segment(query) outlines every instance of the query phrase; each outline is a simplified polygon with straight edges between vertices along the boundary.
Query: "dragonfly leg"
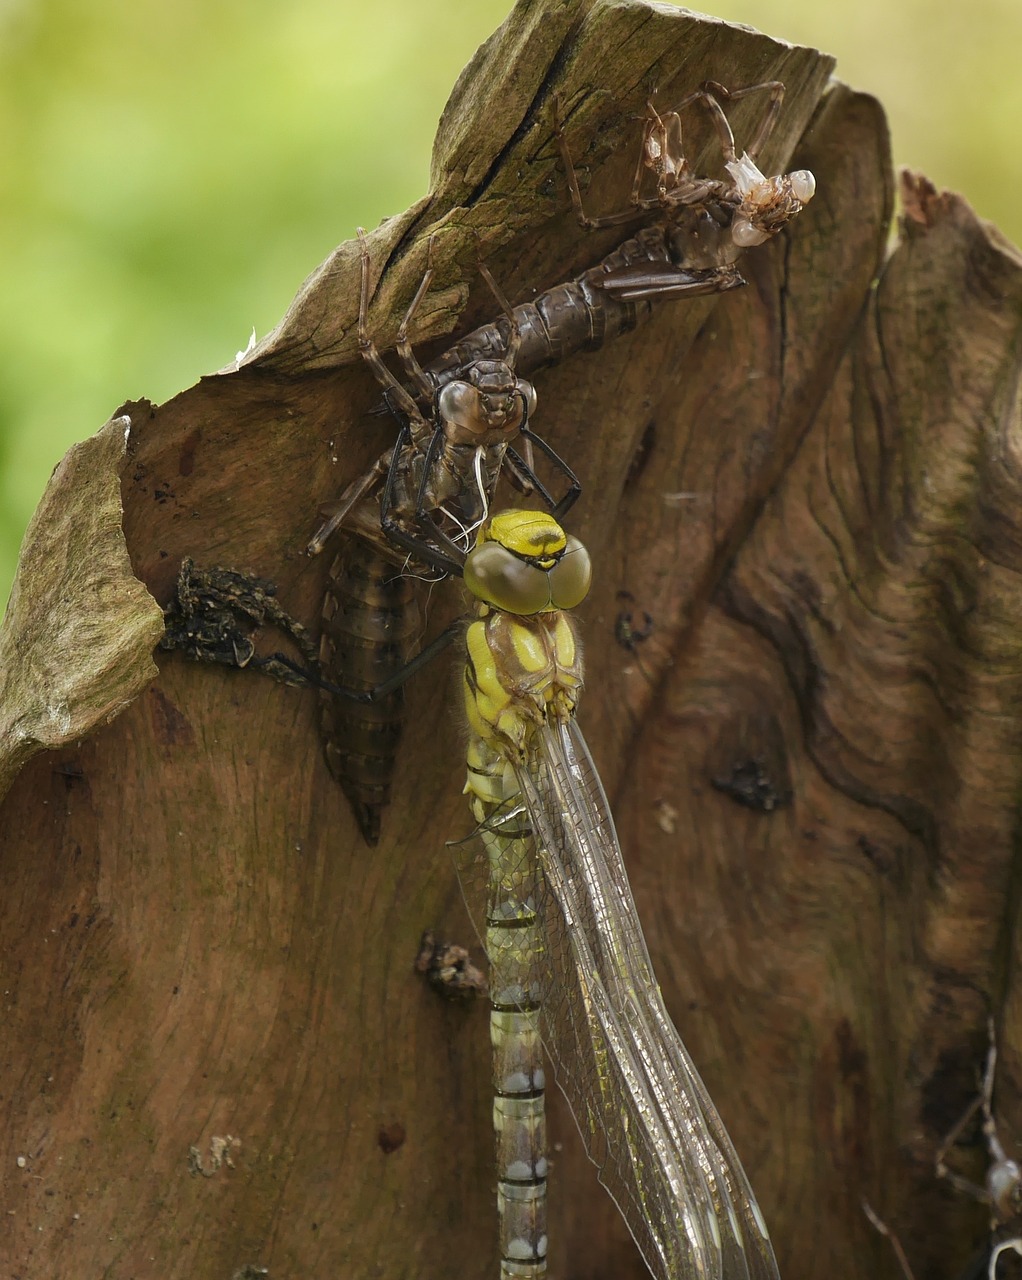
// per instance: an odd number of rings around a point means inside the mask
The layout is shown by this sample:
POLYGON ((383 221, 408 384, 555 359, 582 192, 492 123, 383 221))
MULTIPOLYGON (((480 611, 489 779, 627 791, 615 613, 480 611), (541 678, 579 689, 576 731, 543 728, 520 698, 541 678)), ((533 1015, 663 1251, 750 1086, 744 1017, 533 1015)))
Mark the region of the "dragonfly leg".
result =
POLYGON ((375 701, 384 697, 402 686, 409 679, 446 649, 463 632, 462 622, 458 620, 447 627, 435 639, 425 646, 398 672, 392 677, 372 690, 366 695, 360 695, 360 700, 375 701))
POLYGON ((655 202, 641 199, 642 179, 646 170, 652 171, 656 179, 656 204, 666 208, 671 202, 670 194, 687 175, 689 166, 683 150, 681 121, 677 110, 660 115, 651 101, 647 105, 648 117, 644 127, 643 142, 633 183, 632 204, 637 210, 655 202))
MULTIPOLYGON (((634 219, 642 205, 634 206, 615 214, 605 215, 597 218, 586 214, 583 204, 576 169, 572 158, 560 112, 559 100, 556 94, 553 99, 554 131, 564 166, 573 209, 579 225, 587 231, 622 224, 634 219)), ((640 157, 640 165, 644 161, 640 157)))
POLYGON ((531 467, 531 459, 527 460, 509 447, 507 455, 512 465, 523 477, 529 488, 538 493, 555 518, 559 519, 570 509, 581 494, 582 486, 576 474, 552 447, 541 437, 523 427, 523 434, 528 445, 533 446, 545 455, 566 480, 568 487, 560 499, 555 499, 531 467))
POLYGON ((509 324, 508 340, 504 360, 509 369, 513 372, 521 343, 521 331, 517 315, 486 264, 479 256, 478 268, 509 324))
POLYGON ((411 533, 403 521, 408 519, 407 510, 403 511, 396 498, 402 459, 405 453, 405 444, 410 434, 406 428, 395 448, 380 504, 380 521, 382 530, 391 543, 409 553, 422 564, 438 570, 442 576, 460 576, 465 553, 442 531, 428 513, 436 505, 432 502, 429 484, 437 456, 443 444, 443 432, 438 430, 432 433, 423 459, 422 478, 411 519, 423 534, 411 533))
POLYGON ((756 160, 761 151, 770 138, 778 120, 785 92, 785 85, 779 81, 766 81, 735 90, 728 90, 715 82, 707 82, 705 88, 715 97, 732 102, 753 94, 769 90, 769 99, 766 111, 753 140, 745 150, 751 159, 756 160))
POLYGON ((329 539, 342 525, 354 507, 374 490, 389 471, 396 446, 379 457, 370 469, 350 485, 336 502, 329 504, 320 511, 324 519, 305 549, 308 555, 313 556, 320 553, 329 539))
POLYGON ((898 1262, 905 1280, 915 1280, 914 1274, 898 1237, 876 1213, 865 1199, 861 1199, 861 1206, 868 1219, 877 1232, 889 1240, 893 1251, 898 1262))
POLYGON ((944 1179, 957 1189, 981 1201, 985 1201, 987 1197, 984 1188, 958 1174, 947 1165, 946 1160, 951 1149, 956 1145, 965 1129, 981 1108, 981 1098, 977 1096, 970 1103, 943 1140, 935 1156, 935 1175, 939 1178, 944 1179))
POLYGON ((414 316, 433 279, 434 271, 432 263, 435 237, 430 236, 427 247, 427 260, 426 269, 418 289, 403 318, 396 337, 395 347, 409 378, 426 404, 431 407, 434 394, 434 385, 416 358, 407 335, 414 316))
POLYGON ((360 245, 361 263, 361 282, 358 327, 358 343, 361 356, 385 391, 386 402, 391 409, 396 409, 407 417, 415 434, 428 434, 432 428, 424 418, 415 400, 383 361, 368 329, 369 275, 370 262, 364 229, 360 227, 357 231, 360 245))
POLYGON ((684 98, 675 108, 676 115, 693 103, 700 103, 706 111, 719 139, 725 162, 737 160, 735 144, 732 130, 721 105, 719 98, 727 100, 732 96, 724 86, 712 81, 708 81, 684 98))

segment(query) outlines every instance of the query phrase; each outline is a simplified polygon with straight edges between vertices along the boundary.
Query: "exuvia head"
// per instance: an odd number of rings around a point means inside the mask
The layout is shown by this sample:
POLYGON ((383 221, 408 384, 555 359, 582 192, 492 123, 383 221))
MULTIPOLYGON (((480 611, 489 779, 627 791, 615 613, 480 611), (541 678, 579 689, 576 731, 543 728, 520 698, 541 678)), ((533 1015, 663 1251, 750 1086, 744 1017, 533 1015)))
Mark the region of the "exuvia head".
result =
POLYGON ((578 539, 566 534, 556 520, 545 511, 510 509, 492 516, 480 530, 476 545, 467 557, 464 567, 464 583, 479 600, 497 609, 521 616, 574 608, 588 593, 591 581, 591 565, 588 552, 578 539))
POLYGON ((493 431, 509 438, 524 428, 536 406, 536 392, 531 383, 517 377, 504 361, 479 360, 469 367, 466 378, 449 382, 440 390, 437 407, 441 419, 455 427, 465 442, 477 440, 493 431))

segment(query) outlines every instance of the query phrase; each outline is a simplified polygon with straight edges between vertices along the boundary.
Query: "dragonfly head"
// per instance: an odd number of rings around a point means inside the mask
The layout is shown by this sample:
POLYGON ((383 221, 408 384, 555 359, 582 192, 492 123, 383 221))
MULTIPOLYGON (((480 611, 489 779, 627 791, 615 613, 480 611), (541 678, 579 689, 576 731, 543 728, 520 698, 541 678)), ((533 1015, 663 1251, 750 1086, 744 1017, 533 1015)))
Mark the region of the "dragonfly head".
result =
POLYGON ((574 608, 588 593, 591 580, 591 565, 588 553, 578 539, 566 534, 553 517, 542 511, 513 509, 494 514, 481 528, 476 545, 466 558, 464 569, 464 583, 480 601, 502 611, 521 616, 574 608))
POLYGON ((808 170, 798 170, 786 175, 766 178, 745 153, 740 160, 729 162, 726 166, 742 199, 732 223, 732 237, 738 248, 748 248, 765 242, 786 226, 814 196, 816 188, 815 176, 808 170))

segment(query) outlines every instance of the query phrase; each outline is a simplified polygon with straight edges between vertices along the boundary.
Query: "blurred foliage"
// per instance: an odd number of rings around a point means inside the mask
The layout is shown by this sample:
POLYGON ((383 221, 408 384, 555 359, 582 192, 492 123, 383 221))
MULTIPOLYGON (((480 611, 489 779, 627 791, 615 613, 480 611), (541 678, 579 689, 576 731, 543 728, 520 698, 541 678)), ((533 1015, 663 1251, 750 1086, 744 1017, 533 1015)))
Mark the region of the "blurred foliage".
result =
MULTIPOLYGON (((0 381, 0 601, 6 597, 22 532, 52 467, 71 442, 94 432, 121 402, 139 395, 162 401, 233 358, 255 328, 261 337, 277 322, 303 278, 356 227, 400 211, 426 191, 432 135, 450 88, 476 46, 504 19, 510 0, 391 0, 385 7, 307 0, 282 5, 261 0, 179 0, 171 6, 148 0, 0 0, 0 320, 4 373, 0 381)), ((718 15, 837 54, 842 78, 881 97, 892 119, 896 160, 926 171, 938 184, 965 190, 977 208, 1018 241, 1022 220, 1015 200, 1022 164, 1008 134, 1022 114, 1022 79, 1016 73, 1022 14, 1018 0, 977 0, 969 6, 934 6, 924 0, 864 0, 855 6, 821 6, 808 0, 728 0, 718 15)))

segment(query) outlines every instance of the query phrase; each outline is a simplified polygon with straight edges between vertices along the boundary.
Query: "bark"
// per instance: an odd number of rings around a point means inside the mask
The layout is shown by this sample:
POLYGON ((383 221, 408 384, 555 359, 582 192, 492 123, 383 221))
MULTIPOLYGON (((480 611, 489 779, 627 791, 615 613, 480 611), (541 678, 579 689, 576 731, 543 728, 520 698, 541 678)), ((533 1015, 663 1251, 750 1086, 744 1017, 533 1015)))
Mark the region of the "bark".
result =
POLYGON ((151 651, 163 633, 163 614, 132 572, 121 528, 122 512, 119 471, 125 452, 129 418, 115 418, 90 439, 72 448, 56 469, 24 538, 15 586, 0 631, 0 799, 5 794, 21 766, 37 752, 72 744, 99 724, 116 716, 158 674, 151 651))
MULTIPOLYGON (((622 239, 620 230, 581 234, 571 214, 551 133, 550 94, 559 93, 596 212, 627 202, 645 100, 676 101, 707 77, 733 86, 778 77, 789 89, 764 168, 812 168, 819 194, 786 234, 746 258, 747 290, 659 308, 647 327, 540 375, 536 424, 587 486, 572 525, 592 550, 598 584, 582 611, 589 674, 581 716, 614 807, 645 930, 667 1001, 744 1160, 788 1277, 898 1275, 890 1248, 861 1213, 863 1195, 898 1232, 918 1275, 953 1276, 986 1230, 985 1212, 934 1180, 933 1151, 973 1095, 991 1009, 1002 1045, 997 1108, 1008 1147, 1017 1128, 1022 1019, 1015 952, 1017 808, 1021 754, 1020 256, 960 200, 907 176, 898 240, 887 250, 894 184, 882 108, 829 78, 830 59, 664 5, 523 1, 463 73, 440 125, 429 196, 372 233, 372 334, 388 350, 435 235, 436 280, 415 324, 424 357, 494 311, 476 268, 477 246, 514 302, 572 275, 622 239), (627 650, 614 623, 627 610, 653 630, 627 650)), ((271 578, 292 614, 314 626, 329 558, 303 555, 317 512, 389 444, 393 426, 365 414, 379 390, 357 355, 357 250, 349 240, 305 284, 278 330, 246 359, 159 407, 132 403, 126 457, 107 446, 74 483, 78 515, 44 501, 17 591, 3 652, 32 645, 85 709, 27 765, 6 733, 5 767, 22 767, 0 811, 5 1028, 0 1049, 0 1177, 10 1274, 225 1278, 262 1266, 273 1276, 494 1277, 497 1266, 485 1008, 442 1005, 412 971, 423 927, 466 942, 470 934, 445 841, 468 831, 453 675, 412 684, 400 775, 379 848, 368 851, 319 753, 316 696, 249 675, 161 657, 159 677, 113 722, 103 723, 145 680, 154 613, 118 566, 118 551, 158 602, 168 600, 182 556, 271 578), (87 487, 113 477, 123 496, 123 544, 106 502, 86 540, 87 487), (66 599, 57 564, 83 564, 96 542, 95 586, 66 599), (95 657, 102 636, 122 658, 95 657)), ((551 1275, 638 1278, 645 1270, 580 1151, 570 1117, 555 1103, 551 1275)), ((450 583, 431 597, 430 635, 464 606, 450 583)), ((42 676, 22 676, 30 701, 53 705, 42 676)), ((705 137, 695 168, 708 169, 714 140, 705 137)), ((755 106, 735 111, 739 142, 755 106)), ((5 726, 21 715, 5 687, 5 726)))

